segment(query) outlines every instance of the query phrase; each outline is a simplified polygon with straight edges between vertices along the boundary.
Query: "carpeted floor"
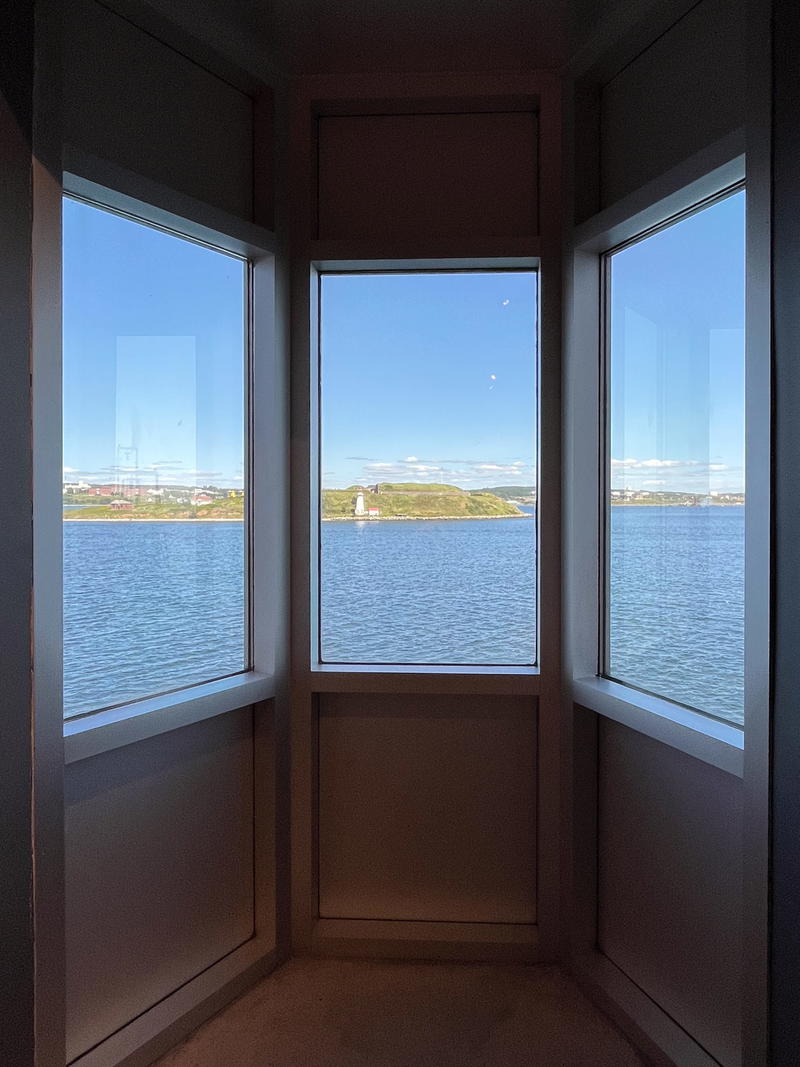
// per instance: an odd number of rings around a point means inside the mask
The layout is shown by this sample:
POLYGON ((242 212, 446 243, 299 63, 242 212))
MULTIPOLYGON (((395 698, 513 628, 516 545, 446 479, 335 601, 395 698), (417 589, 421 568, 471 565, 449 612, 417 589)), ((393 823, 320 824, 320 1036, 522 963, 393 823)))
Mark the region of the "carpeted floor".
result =
POLYGON ((640 1067, 644 1063, 620 1032, 586 999, 573 982, 554 966, 514 966, 295 959, 286 964, 232 1004, 159 1062, 159 1067, 479 1067, 640 1067))

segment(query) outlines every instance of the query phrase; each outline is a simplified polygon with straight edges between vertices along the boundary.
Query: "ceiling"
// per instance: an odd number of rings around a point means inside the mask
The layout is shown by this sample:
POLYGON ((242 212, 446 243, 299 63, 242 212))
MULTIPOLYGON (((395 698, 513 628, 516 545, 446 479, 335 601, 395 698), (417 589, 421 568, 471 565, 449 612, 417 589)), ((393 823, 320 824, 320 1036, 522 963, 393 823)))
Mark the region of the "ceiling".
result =
POLYGON ((218 50, 241 61, 243 52, 261 56, 272 69, 291 75, 408 72, 523 71, 560 69, 602 24, 613 20, 623 26, 652 5, 652 0, 148 0, 151 6, 218 50))

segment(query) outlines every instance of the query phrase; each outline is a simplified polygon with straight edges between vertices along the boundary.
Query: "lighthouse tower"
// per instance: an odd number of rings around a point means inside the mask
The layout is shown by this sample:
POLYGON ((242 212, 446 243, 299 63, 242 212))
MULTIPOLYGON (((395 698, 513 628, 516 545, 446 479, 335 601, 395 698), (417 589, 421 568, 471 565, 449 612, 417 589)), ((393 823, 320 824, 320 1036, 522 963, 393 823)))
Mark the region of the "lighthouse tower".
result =
POLYGON ((364 504, 364 493, 360 490, 357 494, 354 514, 357 516, 363 516, 367 513, 364 504))

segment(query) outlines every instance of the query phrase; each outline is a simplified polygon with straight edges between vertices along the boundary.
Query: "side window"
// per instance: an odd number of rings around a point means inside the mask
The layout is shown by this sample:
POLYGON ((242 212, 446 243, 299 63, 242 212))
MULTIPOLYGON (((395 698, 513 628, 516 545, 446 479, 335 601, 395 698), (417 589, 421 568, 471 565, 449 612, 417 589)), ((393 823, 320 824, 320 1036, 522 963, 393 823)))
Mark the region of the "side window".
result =
POLYGON ((744 238, 745 192, 740 189, 606 255, 607 389, 605 675, 627 684, 738 724, 743 720, 744 603, 744 238))
POLYGON ((248 266, 245 260, 82 201, 64 198, 64 711, 67 718, 239 672, 249 667, 247 513, 248 428, 246 415, 248 266))

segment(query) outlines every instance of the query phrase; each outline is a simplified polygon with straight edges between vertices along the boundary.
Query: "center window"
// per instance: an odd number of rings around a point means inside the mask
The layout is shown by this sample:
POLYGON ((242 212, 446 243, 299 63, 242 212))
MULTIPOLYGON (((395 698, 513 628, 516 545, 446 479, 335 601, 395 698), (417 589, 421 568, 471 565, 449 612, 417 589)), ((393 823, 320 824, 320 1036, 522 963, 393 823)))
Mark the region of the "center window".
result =
POLYGON ((321 662, 351 664, 534 665, 536 659, 537 431, 537 275, 531 271, 327 273, 320 276, 320 346, 321 378, 319 656, 321 662))

